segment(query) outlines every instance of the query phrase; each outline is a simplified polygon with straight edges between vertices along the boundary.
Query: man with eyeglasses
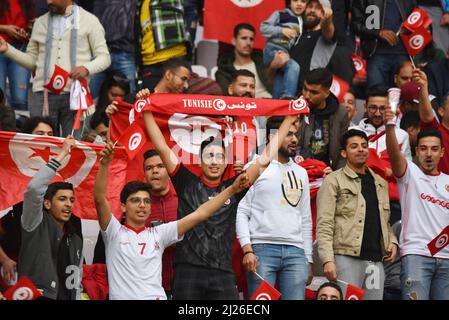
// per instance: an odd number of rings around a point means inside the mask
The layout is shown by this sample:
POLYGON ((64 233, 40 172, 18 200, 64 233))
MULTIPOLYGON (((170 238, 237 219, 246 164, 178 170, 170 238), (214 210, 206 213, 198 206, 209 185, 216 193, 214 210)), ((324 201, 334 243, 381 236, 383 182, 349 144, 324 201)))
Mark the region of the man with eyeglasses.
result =
POLYGON ((190 78, 190 74, 191 72, 190 67, 186 61, 180 58, 176 58, 168 61, 163 65, 163 73, 161 78, 157 85, 155 86, 154 91, 156 93, 182 93, 188 89, 188 82, 190 78))
MULTIPOLYGON (((383 115, 386 107, 388 104, 388 91, 387 87, 376 85, 368 88, 365 106, 365 110, 367 117, 361 120, 358 127, 367 134, 369 141, 369 148, 374 149, 379 157, 385 164, 387 168, 385 174, 387 176, 389 183, 389 189, 392 223, 400 220, 401 212, 399 201, 399 195, 396 180, 392 177, 391 164, 387 154, 386 145, 385 127, 383 115)), ((407 132, 397 127, 396 130, 396 135, 398 139, 400 148, 406 159, 412 161, 409 137, 407 132)))
MULTIPOLYGON (((207 221, 198 225, 186 234, 184 240, 177 244, 175 259, 175 274, 173 290, 173 297, 177 300, 219 299, 232 300, 238 299, 236 284, 231 261, 235 230, 236 211, 238 203, 246 193, 240 193, 235 195, 214 213, 213 217, 207 221)), ((210 137, 204 140, 199 147, 201 176, 197 176, 188 170, 167 144, 151 112, 144 112, 144 119, 148 134, 166 167, 178 196, 178 218, 184 217, 220 192, 234 181, 236 177, 223 181, 222 177, 226 167, 225 150, 224 143, 218 138, 210 137)), ((246 170, 250 183, 254 182, 276 154, 290 127, 297 119, 296 115, 286 117, 280 128, 265 149, 263 154, 246 170)))
POLYGON ((99 223, 106 246, 106 259, 108 270, 109 296, 111 300, 163 300, 167 298, 162 286, 162 256, 165 249, 173 244, 182 240, 187 232, 198 224, 204 223, 208 219, 234 196, 248 187, 248 175, 244 174, 235 179, 213 198, 197 207, 189 209, 190 214, 183 217, 178 220, 151 227, 144 227, 151 213, 151 185, 138 181, 128 182, 121 191, 120 198, 122 209, 125 213, 125 222, 123 226, 112 214, 106 195, 109 164, 113 157, 113 144, 109 143, 101 152, 100 166, 94 188, 94 197, 99 223))

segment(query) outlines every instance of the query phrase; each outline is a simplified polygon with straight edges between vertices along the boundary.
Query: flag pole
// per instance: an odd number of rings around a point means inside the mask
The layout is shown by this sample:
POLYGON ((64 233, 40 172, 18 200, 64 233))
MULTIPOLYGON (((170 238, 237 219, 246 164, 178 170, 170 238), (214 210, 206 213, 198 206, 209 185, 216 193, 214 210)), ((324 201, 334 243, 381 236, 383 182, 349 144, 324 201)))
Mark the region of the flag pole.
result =
POLYGON ((410 54, 409 57, 411 61, 413 68, 416 69, 416 65, 415 64, 412 56, 410 54))
POLYGON ((253 273, 259 278, 263 281, 265 281, 265 279, 256 272, 254 271, 253 273))
POLYGON ((346 285, 350 284, 342 280, 337 279, 337 282, 340 282, 346 285))

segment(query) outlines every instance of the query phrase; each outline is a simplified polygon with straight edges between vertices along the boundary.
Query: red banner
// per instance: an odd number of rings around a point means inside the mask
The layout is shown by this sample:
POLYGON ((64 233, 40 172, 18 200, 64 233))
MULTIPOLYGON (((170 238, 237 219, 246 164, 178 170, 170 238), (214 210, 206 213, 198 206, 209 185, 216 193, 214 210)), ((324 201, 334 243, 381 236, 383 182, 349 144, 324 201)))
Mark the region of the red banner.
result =
MULTIPOLYGON (((257 144, 256 137, 256 127, 252 121, 252 117, 236 117, 232 125, 229 129, 223 120, 202 115, 191 115, 175 112, 170 115, 163 113, 154 112, 153 114, 169 146, 183 163, 195 174, 200 175, 201 171, 199 166, 200 162, 198 155, 201 142, 209 136, 219 137, 224 140, 225 146, 227 150, 227 155, 228 163, 234 163, 235 160, 239 160, 245 163, 249 155, 255 148, 257 144)), ((119 111, 111 116, 110 129, 111 140, 114 141, 118 140, 131 123, 135 122, 145 129, 141 112, 144 107, 139 105, 141 100, 137 100, 134 106, 126 102, 118 101, 117 107, 119 111)), ((155 148, 148 140, 139 153, 129 164, 129 168, 127 176, 127 180, 139 180, 143 178, 143 154, 149 149, 155 148)), ((232 166, 229 166, 224 175, 224 179, 232 176, 235 174, 232 166)))
POLYGON ((301 98, 295 101, 267 99, 261 99, 238 97, 185 94, 181 95, 177 94, 163 94, 153 94, 145 100, 140 100, 136 101, 136 109, 143 111, 148 110, 160 113, 172 114, 174 113, 197 114, 218 115, 223 117, 228 116, 281 116, 293 114, 306 114, 310 112, 306 101, 301 98))
POLYGON ((281 293, 273 287, 266 281, 264 280, 258 288, 250 299, 251 300, 279 300, 281 293))
POLYGON ((67 84, 69 75, 69 73, 65 70, 57 65, 55 65, 54 71, 52 76, 47 84, 44 85, 44 87, 53 93, 58 94, 60 94, 64 89, 67 84))
POLYGON ((284 1, 262 0, 205 0, 204 9, 204 39, 215 39, 229 44, 233 38, 233 30, 236 25, 240 23, 249 23, 255 28, 256 32, 254 47, 259 49, 263 49, 265 45, 265 40, 259 31, 260 24, 265 20, 275 11, 285 9, 285 5, 284 1))
MULTIPOLYGON (((10 132, 0 132, 0 157, 2 161, 0 168, 0 211, 6 209, 23 200, 23 195, 34 174, 52 158, 58 154, 62 146, 64 138, 32 135, 10 132)), ((65 158, 53 182, 63 180, 73 184, 75 192, 75 199, 74 214, 83 219, 97 219, 93 198, 93 187, 98 169, 99 152, 104 148, 100 145, 77 141, 76 147, 72 151, 70 155, 65 158)), ((116 148, 115 157, 110 166, 107 197, 110 202, 112 211, 119 219, 122 214, 120 204, 119 193, 125 182, 127 166, 127 157, 123 148, 116 148)))
POLYGON ((427 245, 432 256, 436 254, 444 248, 449 244, 449 226, 445 227, 440 234, 430 242, 427 245))

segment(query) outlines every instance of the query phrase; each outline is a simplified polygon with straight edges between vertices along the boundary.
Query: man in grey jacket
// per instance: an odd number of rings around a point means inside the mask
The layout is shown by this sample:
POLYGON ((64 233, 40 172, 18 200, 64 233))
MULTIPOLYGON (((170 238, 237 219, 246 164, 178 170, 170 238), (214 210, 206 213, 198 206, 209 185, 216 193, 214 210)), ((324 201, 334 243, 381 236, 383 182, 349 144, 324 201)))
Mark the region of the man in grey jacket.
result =
POLYGON ((79 235, 69 228, 68 222, 71 217, 75 198, 72 184, 64 182, 56 182, 49 185, 50 181, 54 178, 61 163, 70 153, 76 142, 70 135, 64 141, 60 153, 37 172, 29 184, 24 196, 23 213, 21 218, 22 230, 22 245, 19 258, 18 269, 19 277, 25 276, 29 278, 42 293, 44 298, 50 299, 73 300, 77 298, 78 289, 81 276, 82 248, 83 243, 79 235))

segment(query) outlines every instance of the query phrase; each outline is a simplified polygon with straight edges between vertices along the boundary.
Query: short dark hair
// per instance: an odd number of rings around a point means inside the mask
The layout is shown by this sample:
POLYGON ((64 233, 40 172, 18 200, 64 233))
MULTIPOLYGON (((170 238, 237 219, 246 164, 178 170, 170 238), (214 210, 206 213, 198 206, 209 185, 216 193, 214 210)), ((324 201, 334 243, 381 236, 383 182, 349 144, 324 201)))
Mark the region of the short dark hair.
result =
POLYGON ((103 123, 106 127, 109 127, 109 119, 106 114, 104 110, 96 110, 92 116, 92 117, 89 124, 92 129, 95 130, 99 125, 103 123))
POLYGON ((367 91, 366 102, 368 101, 370 97, 388 97, 388 89, 386 86, 380 85, 374 85, 370 87, 369 87, 367 91))
POLYGON ((222 147, 224 151, 225 149, 224 141, 222 139, 216 138, 213 136, 209 136, 209 137, 202 141, 200 148, 200 156, 202 159, 203 151, 209 146, 216 145, 222 147))
POLYGON ((174 72, 180 68, 183 67, 189 70, 191 70, 191 67, 189 63, 185 60, 181 58, 173 58, 163 63, 163 74, 165 74, 165 72, 169 70, 169 71, 174 72))
POLYGON ((38 123, 44 123, 48 125, 52 128, 54 134, 56 134, 56 129, 54 124, 50 118, 49 117, 35 116, 36 117, 31 117, 25 121, 22 127, 22 133, 24 133, 31 134, 35 128, 40 124, 38 123))
POLYGON ((365 132, 361 130, 357 129, 350 129, 344 133, 340 139, 340 145, 342 150, 345 150, 347 145, 347 141, 351 138, 357 136, 362 138, 369 142, 369 140, 365 132))
POLYGON ((343 300, 343 295, 342 290, 338 284, 334 282, 324 282, 319 288, 316 293, 316 300, 318 299, 319 293, 323 288, 330 287, 335 289, 339 292, 340 296, 340 300, 343 300))
POLYGON ((411 61, 409 60, 405 60, 400 63, 398 65, 396 69, 395 75, 398 75, 400 73, 401 69, 403 69, 404 68, 406 64, 411 64, 411 61))
POLYGON ((125 204, 129 196, 140 191, 144 191, 149 193, 150 195, 151 193, 151 187, 149 184, 139 181, 133 181, 126 183, 126 184, 123 188, 120 194, 120 200, 122 204, 125 204))
POLYGON ((402 118, 400 122, 400 128, 404 130, 406 130, 411 127, 420 127, 420 120, 419 111, 415 111, 411 110, 404 113, 402 118))
POLYGON ((48 187, 44 196, 44 200, 47 200, 52 201, 53 198, 59 190, 70 190, 74 191, 73 185, 71 183, 65 182, 55 182, 51 184, 48 187))
POLYGON ((306 76, 304 81, 308 84, 315 85, 320 85, 327 89, 330 89, 332 85, 333 78, 332 73, 328 70, 324 68, 316 68, 318 69, 311 70, 306 76))
POLYGON ((250 71, 246 69, 239 69, 232 73, 231 78, 229 84, 230 82, 230 84, 235 82, 239 76, 250 77, 254 78, 255 80, 255 74, 250 71))
POLYGON ((268 144, 269 140, 269 136, 273 129, 274 130, 278 130, 281 125, 284 119, 284 116, 272 116, 268 118, 266 124, 266 141, 268 144))
POLYGON ((154 149, 149 149, 151 150, 148 150, 144 153, 143 158, 144 156, 144 161, 148 159, 149 158, 156 156, 159 156, 158 152, 154 149))
POLYGON ((251 31, 255 34, 256 34, 256 30, 251 24, 247 23, 240 23, 235 26, 233 31, 233 35, 235 39, 237 38, 240 31, 243 30, 247 30, 251 31))
POLYGON ((417 139, 417 145, 419 145, 419 143, 420 139, 428 137, 435 137, 439 139, 440 141, 441 146, 443 146, 443 141, 441 132, 437 129, 433 128, 424 128, 426 129, 422 129, 418 134, 417 139))

